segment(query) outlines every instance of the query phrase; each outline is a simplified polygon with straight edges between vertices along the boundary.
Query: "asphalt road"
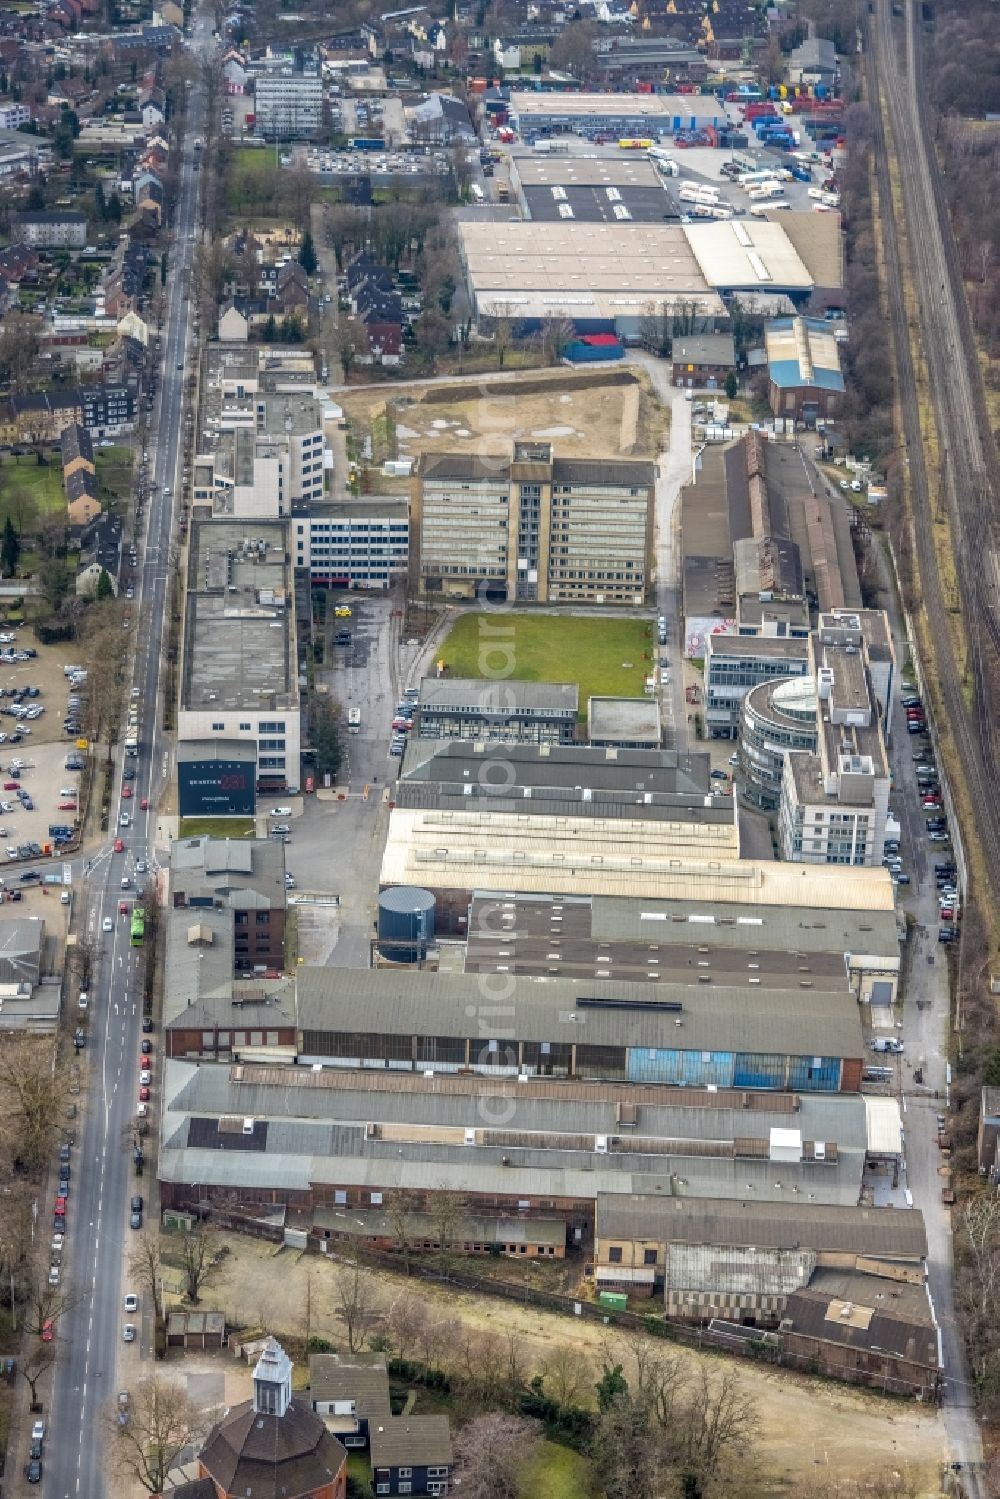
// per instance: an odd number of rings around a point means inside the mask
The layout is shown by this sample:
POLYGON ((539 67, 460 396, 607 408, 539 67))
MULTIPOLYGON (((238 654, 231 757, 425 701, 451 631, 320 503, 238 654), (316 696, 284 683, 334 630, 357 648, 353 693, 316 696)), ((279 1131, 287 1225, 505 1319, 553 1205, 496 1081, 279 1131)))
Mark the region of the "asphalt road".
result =
MULTIPOLYGON (((203 130, 204 102, 200 81, 192 86, 171 250, 162 345, 162 375, 148 444, 151 490, 140 554, 135 616, 137 624, 134 671, 128 686, 139 688, 141 739, 133 801, 117 805, 137 809, 130 826, 118 830, 125 852, 114 854, 110 844, 91 862, 85 926, 102 943, 97 977, 91 987, 88 1099, 79 1119, 73 1157, 64 1282, 80 1299, 59 1321, 59 1354, 46 1424, 44 1492, 62 1499, 97 1499, 110 1491, 105 1475, 104 1418, 119 1386, 139 1377, 139 1358, 150 1350, 151 1309, 144 1309, 141 1344, 126 1350, 122 1341, 123 1260, 127 1250, 129 1197, 136 1189, 148 1196, 149 1176, 138 1182, 132 1174, 131 1127, 136 1111, 141 1030, 141 953, 130 946, 128 925, 117 915, 123 873, 133 873, 137 857, 152 858, 153 812, 139 812, 139 799, 147 797, 153 809, 168 769, 168 748, 160 733, 158 706, 175 493, 181 472, 183 381, 189 338, 189 307, 185 297, 194 249, 198 177, 193 171, 192 141, 203 130), (113 925, 110 934, 101 930, 107 917, 113 925)), ((200 11, 192 50, 212 48, 211 20, 200 11)), ((41 1220, 44 1233, 52 1227, 47 1214, 41 1220)))

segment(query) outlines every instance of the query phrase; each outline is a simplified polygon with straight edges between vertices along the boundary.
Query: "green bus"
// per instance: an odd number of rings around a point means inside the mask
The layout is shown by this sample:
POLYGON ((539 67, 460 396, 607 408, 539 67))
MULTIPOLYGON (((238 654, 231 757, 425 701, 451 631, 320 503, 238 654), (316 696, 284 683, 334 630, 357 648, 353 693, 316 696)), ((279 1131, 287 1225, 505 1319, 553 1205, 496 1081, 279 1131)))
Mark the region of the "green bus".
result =
POLYGON ((131 945, 136 947, 142 945, 144 940, 145 914, 143 907, 135 907, 132 912, 131 921, 131 945))

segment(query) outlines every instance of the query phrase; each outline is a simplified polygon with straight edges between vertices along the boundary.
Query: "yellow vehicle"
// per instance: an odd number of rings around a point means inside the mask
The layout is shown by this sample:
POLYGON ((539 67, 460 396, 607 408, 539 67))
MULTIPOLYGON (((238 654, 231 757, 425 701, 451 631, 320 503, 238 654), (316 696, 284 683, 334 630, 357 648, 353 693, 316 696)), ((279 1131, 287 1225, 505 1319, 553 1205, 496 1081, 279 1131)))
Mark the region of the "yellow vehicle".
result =
POLYGON ((348 618, 352 617, 352 612, 351 608, 345 605, 336 607, 335 612, 335 618, 348 618))
POLYGON ((654 144, 654 140, 647 138, 623 138, 618 141, 619 148, 625 150, 650 149, 654 144))

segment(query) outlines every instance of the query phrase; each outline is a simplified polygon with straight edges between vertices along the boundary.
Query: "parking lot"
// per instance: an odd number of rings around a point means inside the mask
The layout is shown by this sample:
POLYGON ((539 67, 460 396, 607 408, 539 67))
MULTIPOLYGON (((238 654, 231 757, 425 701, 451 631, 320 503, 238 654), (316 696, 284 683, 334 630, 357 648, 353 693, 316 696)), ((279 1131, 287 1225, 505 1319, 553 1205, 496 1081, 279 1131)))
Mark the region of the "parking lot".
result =
POLYGON ((39 646, 26 630, 0 632, 0 847, 8 864, 52 852, 61 835, 52 833, 56 828, 71 832, 77 823, 80 775, 87 756, 75 743, 83 728, 86 682, 79 677, 74 688, 63 668, 80 662, 72 656, 72 646, 39 646))

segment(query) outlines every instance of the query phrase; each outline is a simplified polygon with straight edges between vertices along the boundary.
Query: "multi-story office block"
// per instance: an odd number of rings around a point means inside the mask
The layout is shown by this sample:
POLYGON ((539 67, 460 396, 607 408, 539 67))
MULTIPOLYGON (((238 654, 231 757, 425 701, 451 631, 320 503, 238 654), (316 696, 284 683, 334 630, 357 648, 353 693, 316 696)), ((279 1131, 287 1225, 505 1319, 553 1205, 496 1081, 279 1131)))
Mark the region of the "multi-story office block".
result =
POLYGON ((511 459, 447 454, 426 454, 415 477, 411 524, 411 586, 416 593, 465 598, 484 590, 491 596, 526 602, 573 602, 641 604, 649 590, 652 547, 654 468, 648 461, 563 459, 555 457, 550 443, 516 442, 511 459))

